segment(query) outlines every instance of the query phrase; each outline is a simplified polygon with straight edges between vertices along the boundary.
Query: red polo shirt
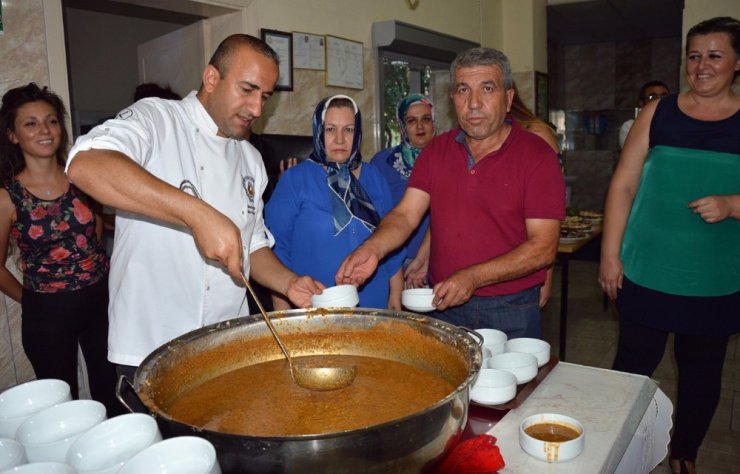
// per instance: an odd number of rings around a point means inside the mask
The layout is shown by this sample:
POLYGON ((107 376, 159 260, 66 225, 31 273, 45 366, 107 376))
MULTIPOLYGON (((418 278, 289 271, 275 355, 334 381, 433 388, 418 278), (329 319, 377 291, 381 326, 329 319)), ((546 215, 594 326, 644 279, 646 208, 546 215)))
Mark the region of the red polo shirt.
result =
MULTIPOLYGON (((459 127, 438 136, 426 146, 416 162, 408 185, 428 193, 431 199, 431 240, 430 277, 433 284, 444 280, 456 271, 491 259, 512 250, 527 240, 525 219, 544 219, 563 220, 565 216, 565 184, 556 154, 545 141, 522 128, 517 122, 513 120, 511 132, 499 150, 492 152, 471 167, 472 160, 464 143, 464 134, 459 127)), ((543 283, 546 271, 544 269, 520 278, 480 288, 475 291, 476 296, 496 296, 516 293, 543 283)))

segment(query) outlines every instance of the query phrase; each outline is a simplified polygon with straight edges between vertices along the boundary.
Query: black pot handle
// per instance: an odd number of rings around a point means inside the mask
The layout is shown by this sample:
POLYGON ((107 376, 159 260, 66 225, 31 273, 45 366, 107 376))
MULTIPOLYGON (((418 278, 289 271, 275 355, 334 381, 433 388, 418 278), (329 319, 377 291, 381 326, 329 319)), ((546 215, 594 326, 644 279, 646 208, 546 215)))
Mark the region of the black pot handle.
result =
POLYGON ((138 396, 131 382, 125 375, 121 375, 116 385, 116 397, 123 405, 127 409, 132 413, 138 413, 151 414, 138 396), (124 389, 127 389, 141 408, 140 410, 136 410, 129 405, 125 398, 124 389))
POLYGON ((482 346, 484 341, 483 337, 477 332, 466 327, 462 326, 458 326, 459 328, 466 332, 475 339, 476 339, 478 346, 482 346))

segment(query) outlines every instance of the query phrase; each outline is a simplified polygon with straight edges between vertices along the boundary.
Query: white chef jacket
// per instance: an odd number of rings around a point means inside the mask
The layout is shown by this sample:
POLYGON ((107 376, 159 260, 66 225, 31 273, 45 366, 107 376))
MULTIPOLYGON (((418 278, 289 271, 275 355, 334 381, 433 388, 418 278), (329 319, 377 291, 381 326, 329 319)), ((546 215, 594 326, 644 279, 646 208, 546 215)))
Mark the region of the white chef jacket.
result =
MULTIPOLYGON (((157 347, 191 330, 249 313, 244 288, 237 285, 217 262, 204 259, 197 250, 192 234, 188 230, 119 210, 116 215, 115 240, 109 280, 110 291, 108 357, 114 363, 136 366, 157 347)), ((128 156, 158 178, 201 198, 230 218, 240 228, 245 258, 244 274, 249 275, 249 253, 274 244, 274 239, 264 224, 262 195, 268 178, 259 152, 246 140, 236 140, 217 136, 217 126, 192 91, 182 102, 148 98, 138 102, 78 139, 70 152, 67 167, 79 151, 94 149, 116 150, 128 156)))

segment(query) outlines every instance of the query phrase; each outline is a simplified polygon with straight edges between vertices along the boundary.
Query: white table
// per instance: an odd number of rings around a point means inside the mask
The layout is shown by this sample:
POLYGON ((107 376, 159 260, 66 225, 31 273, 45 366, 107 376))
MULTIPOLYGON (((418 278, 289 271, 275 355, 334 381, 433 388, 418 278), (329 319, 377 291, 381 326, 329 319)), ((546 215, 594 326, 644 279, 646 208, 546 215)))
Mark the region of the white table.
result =
POLYGON ((671 424, 672 404, 652 379, 642 376, 560 362, 520 406, 509 411, 488 433, 496 437, 506 466, 501 473, 610 473, 621 472, 633 474, 650 471, 666 456, 671 424), (518 444, 519 425, 524 418, 537 413, 557 413, 577 418, 584 426, 586 435, 584 451, 575 459, 560 463, 549 463, 535 459, 524 452, 518 444))

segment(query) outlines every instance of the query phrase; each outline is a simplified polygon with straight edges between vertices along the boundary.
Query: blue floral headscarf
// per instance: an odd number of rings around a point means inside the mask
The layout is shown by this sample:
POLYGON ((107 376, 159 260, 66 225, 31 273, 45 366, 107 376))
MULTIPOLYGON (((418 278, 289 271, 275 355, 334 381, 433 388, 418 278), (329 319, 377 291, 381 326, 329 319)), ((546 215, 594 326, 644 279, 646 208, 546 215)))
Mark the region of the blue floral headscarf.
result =
POLYGON ((358 219, 372 232, 380 221, 380 217, 366 192, 352 172, 361 165, 360 145, 362 136, 361 119, 361 114, 354 100, 344 95, 336 95, 320 101, 315 110, 312 123, 313 137, 313 149, 310 159, 324 166, 327 174, 327 183, 332 195, 332 210, 336 235, 340 233, 349 223, 354 216, 358 219), (353 106, 355 119, 353 141, 350 155, 347 161, 343 163, 336 163, 329 160, 326 151, 324 136, 324 123, 326 112, 332 101, 338 99, 348 99, 353 106))
POLYGON ((410 94, 398 102, 396 116, 399 126, 402 141, 401 146, 401 154, 406 173, 405 175, 409 176, 417 158, 423 149, 412 146, 410 141, 408 131, 406 127, 406 118, 409 108, 413 105, 420 103, 427 105, 430 109, 434 121, 434 106, 429 98, 420 94, 410 94))

